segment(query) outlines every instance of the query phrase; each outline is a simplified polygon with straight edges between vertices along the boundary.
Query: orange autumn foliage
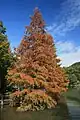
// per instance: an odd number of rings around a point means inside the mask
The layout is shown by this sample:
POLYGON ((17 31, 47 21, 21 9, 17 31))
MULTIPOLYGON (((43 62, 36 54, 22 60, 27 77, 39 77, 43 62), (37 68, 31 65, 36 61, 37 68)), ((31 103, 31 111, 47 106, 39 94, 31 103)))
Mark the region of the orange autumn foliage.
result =
MULTIPOLYGON (((13 67, 8 71, 8 81, 11 82, 24 90, 25 88, 28 89, 29 89, 29 91, 28 95, 38 94, 39 95, 44 95, 44 94, 49 97, 51 97, 51 100, 56 101, 57 104, 57 100, 59 98, 55 96, 59 96, 61 92, 63 92, 67 90, 67 86, 69 81, 66 78, 66 76, 63 70, 59 65, 60 59, 57 58, 55 46, 53 37, 45 31, 45 24, 41 14, 39 10, 36 8, 34 12, 34 14, 31 18, 31 22, 29 26, 26 27, 26 31, 22 41, 21 42, 19 46, 16 50, 16 59, 17 59, 14 63, 13 67)), ((21 89, 20 92, 22 91, 21 89)))

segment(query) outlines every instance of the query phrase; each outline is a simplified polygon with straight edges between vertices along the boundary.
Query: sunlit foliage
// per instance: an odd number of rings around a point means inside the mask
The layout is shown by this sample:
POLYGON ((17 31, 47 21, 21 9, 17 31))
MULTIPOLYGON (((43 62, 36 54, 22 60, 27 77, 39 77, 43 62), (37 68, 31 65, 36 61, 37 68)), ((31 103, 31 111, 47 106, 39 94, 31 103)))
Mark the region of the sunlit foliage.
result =
POLYGON ((31 17, 31 21, 30 25, 26 27, 26 31, 24 36, 18 48, 15 49, 16 59, 16 61, 13 66, 9 69, 8 74, 8 82, 14 86, 17 86, 18 92, 12 93, 13 99, 13 103, 15 98, 16 99, 18 96, 19 109, 22 108, 22 110, 40 110, 42 109, 55 107, 59 98, 61 92, 63 92, 67 90, 68 80, 66 80, 65 75, 63 70, 60 66, 59 64, 60 60, 57 58, 56 51, 55 47, 54 40, 50 34, 46 32, 45 27, 45 23, 39 10, 37 7, 34 11, 34 15, 32 16, 31 17), (22 92, 25 89, 29 90, 28 91, 25 96, 21 98, 22 92), (16 97, 15 95, 16 93, 16 97))

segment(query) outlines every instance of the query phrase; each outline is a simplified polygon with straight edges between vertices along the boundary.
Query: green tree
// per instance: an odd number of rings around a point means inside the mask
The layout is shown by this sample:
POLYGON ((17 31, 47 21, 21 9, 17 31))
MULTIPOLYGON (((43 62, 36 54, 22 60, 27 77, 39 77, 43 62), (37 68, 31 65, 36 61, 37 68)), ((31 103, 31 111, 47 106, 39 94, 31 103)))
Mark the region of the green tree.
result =
POLYGON ((68 67, 64 68, 68 76, 69 82, 70 80, 69 87, 72 88, 78 88, 79 90, 80 86, 80 62, 76 62, 78 63, 75 63, 68 67))
POLYGON ((11 60, 11 56, 10 45, 6 34, 4 33, 6 33, 6 29, 3 25, 3 23, 4 22, 0 21, 0 91, 1 93, 4 92, 5 88, 4 90, 6 84, 5 75, 6 77, 8 67, 10 66, 11 60))

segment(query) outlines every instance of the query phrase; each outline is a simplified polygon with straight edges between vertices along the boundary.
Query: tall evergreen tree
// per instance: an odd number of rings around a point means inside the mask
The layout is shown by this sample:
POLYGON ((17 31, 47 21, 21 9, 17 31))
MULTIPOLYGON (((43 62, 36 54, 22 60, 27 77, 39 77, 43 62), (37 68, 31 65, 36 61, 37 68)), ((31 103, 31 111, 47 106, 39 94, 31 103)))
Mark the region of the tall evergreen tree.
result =
MULTIPOLYGON (((37 7, 34 11, 34 15, 32 16, 31 17, 31 22, 29 26, 26 26, 26 31, 22 41, 21 41, 20 45, 16 50, 16 57, 17 59, 15 63, 12 68, 8 71, 8 81, 14 85, 14 86, 17 85, 18 89, 18 91, 13 93, 12 96, 13 100, 17 97, 20 99, 17 100, 22 101, 22 106, 26 106, 25 109, 26 110, 35 110, 54 107, 56 104, 59 96, 61 92, 66 91, 67 89, 68 80, 66 80, 65 75, 63 70, 60 66, 59 64, 60 60, 58 59, 57 58, 54 41, 51 35, 46 32, 45 27, 45 23, 39 10, 37 7), (25 94, 23 98, 21 98, 20 97, 24 92, 25 90, 25 94)), ((21 106, 21 104, 18 105, 21 106)))
POLYGON ((3 23, 4 22, 0 21, 0 93, 4 92, 6 83, 5 78, 5 77, 7 73, 7 68, 8 68, 10 64, 10 60, 11 54, 10 56, 11 52, 10 54, 10 48, 8 40, 6 34, 5 36, 6 29, 3 25, 3 23))

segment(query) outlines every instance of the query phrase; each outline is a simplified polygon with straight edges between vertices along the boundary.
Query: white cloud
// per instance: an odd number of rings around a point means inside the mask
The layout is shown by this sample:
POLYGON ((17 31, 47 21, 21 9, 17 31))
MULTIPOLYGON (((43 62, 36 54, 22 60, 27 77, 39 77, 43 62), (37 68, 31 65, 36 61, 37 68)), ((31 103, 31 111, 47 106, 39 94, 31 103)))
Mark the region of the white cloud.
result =
POLYGON ((73 44, 75 43, 69 42, 60 42, 56 43, 56 45, 57 49, 58 47, 57 52, 59 52, 58 57, 59 56, 61 60, 62 66, 68 66, 76 62, 79 62, 80 60, 80 46, 78 46, 78 47, 73 44), (60 50, 61 51, 59 51, 59 50, 60 50))
POLYGON ((66 54, 68 53, 61 54, 60 57, 62 61, 61 64, 62 62, 62 66, 67 66, 71 65, 76 62, 80 62, 80 50, 70 53, 66 54))
POLYGON ((53 31, 54 36, 55 35, 59 35, 63 36, 64 35, 68 32, 75 29, 77 26, 80 26, 80 0, 67 0, 61 4, 60 14, 57 16, 57 20, 59 20, 55 22, 57 23, 54 23, 50 26, 47 27, 48 31, 53 31))
POLYGON ((58 50, 59 53, 68 53, 72 51, 75 51, 76 49, 74 43, 73 43, 69 41, 61 42, 63 41, 58 41, 57 43, 56 41, 56 46, 58 50))
MULTIPOLYGON (((61 2, 60 11, 58 15, 57 14, 56 22, 52 23, 52 25, 47 27, 48 31, 50 31, 51 32, 53 36, 58 36, 59 39, 59 36, 65 36, 66 34, 67 33, 75 29, 75 28, 80 26, 80 0, 65 0, 62 4, 61 2)), ((57 53, 60 58, 61 58, 62 62, 61 61, 62 65, 63 66, 68 66, 76 62, 79 62, 80 60, 80 46, 76 46, 72 41, 68 41, 64 42, 58 41, 60 42, 56 42, 57 53)))

